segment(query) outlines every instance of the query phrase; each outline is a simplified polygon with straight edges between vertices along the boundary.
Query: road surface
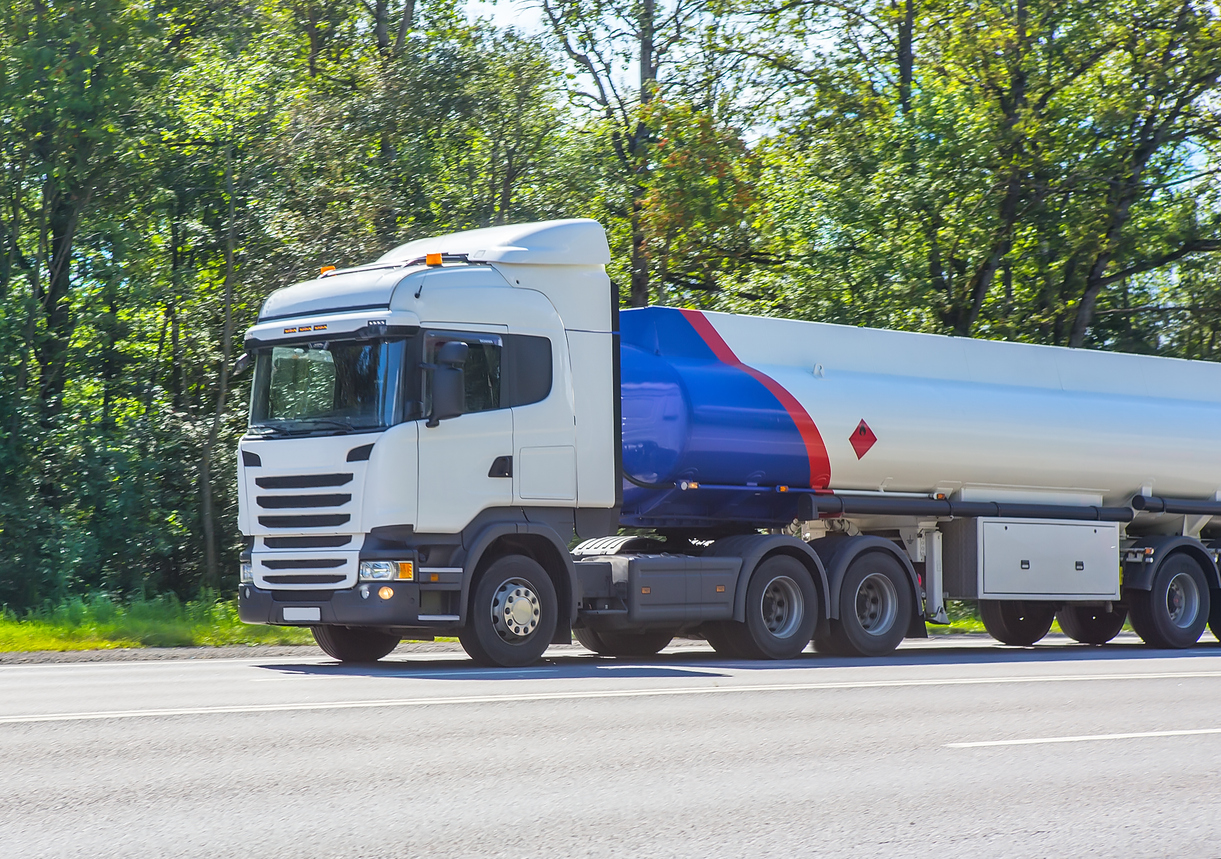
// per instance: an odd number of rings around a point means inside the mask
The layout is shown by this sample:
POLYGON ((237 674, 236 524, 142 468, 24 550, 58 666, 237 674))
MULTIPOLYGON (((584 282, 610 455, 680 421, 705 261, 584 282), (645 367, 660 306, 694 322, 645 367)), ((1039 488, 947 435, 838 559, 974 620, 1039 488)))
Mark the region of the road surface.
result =
POLYGON ((574 648, 552 649, 548 662, 521 670, 479 670, 457 652, 414 655, 407 644, 377 667, 344 667, 308 649, 297 657, 0 666, 0 857, 711 857, 859 856, 1014 857, 1054 856, 1221 857, 1221 647, 1210 639, 1188 652, 1150 651, 1130 638, 1106 648, 1075 647, 1060 639, 1027 650, 1004 648, 979 639, 909 642, 892 659, 834 659, 809 653, 792 662, 756 663, 723 660, 703 646, 675 647, 649 662, 601 659, 574 648))

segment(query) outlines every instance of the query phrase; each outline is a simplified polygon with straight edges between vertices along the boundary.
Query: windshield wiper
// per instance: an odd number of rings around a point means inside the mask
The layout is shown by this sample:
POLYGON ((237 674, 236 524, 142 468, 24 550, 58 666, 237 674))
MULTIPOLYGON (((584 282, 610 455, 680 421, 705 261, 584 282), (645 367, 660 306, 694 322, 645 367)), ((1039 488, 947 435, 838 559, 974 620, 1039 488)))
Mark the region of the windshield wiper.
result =
POLYGON ((301 419, 287 419, 270 423, 252 425, 248 428, 250 432, 257 433, 261 435, 276 435, 295 436, 312 434, 325 429, 337 429, 347 431, 378 428, 381 424, 373 423, 354 424, 351 419, 320 417, 301 419))

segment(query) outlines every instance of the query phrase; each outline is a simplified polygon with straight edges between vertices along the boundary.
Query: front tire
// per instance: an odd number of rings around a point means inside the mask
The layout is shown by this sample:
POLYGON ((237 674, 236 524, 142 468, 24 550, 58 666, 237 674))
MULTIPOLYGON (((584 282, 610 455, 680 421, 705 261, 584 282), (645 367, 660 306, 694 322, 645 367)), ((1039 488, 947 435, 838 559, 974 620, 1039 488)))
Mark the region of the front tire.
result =
POLYGON ((394 650, 401 640, 399 636, 375 629, 338 626, 313 626, 311 631, 316 642, 326 654, 341 662, 360 663, 376 662, 394 650))
POLYGON ((893 652, 905 636, 913 612, 913 594, 905 570, 893 557, 880 551, 868 551, 851 561, 842 581, 839 600, 839 618, 830 620, 829 640, 816 642, 816 649, 838 655, 881 656, 893 652))
POLYGON ((1012 646, 1031 646, 1040 640, 1048 633, 1055 618, 1054 604, 1046 602, 1017 600, 980 600, 978 604, 981 619, 988 633, 1001 643, 1012 646))
POLYGON ((1210 593, 1203 571, 1198 563, 1186 553, 1175 553, 1168 557, 1155 574, 1149 591, 1128 591, 1127 596, 1132 626, 1145 643, 1153 647, 1180 649, 1196 644, 1210 618, 1210 593))
POLYGON ((547 649, 555 630, 558 617, 558 602, 553 584, 546 572, 535 560, 522 555, 506 555, 493 562, 481 575, 474 586, 467 623, 457 634, 462 647, 476 663, 490 667, 521 667, 537 661, 547 649))
POLYGON ((1055 617, 1064 633, 1080 643, 1094 645, 1103 645, 1112 640, 1122 629, 1127 616, 1127 609, 1118 608, 1108 612, 1099 607, 1071 606, 1066 606, 1056 613, 1055 617))

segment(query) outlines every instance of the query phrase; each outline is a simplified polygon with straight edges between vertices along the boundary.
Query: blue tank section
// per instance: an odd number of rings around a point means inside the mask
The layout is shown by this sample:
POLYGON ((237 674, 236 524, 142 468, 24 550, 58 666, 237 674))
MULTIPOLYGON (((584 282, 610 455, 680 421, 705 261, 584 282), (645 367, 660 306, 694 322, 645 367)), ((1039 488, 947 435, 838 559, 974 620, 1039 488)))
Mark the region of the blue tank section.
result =
POLYGON ((706 527, 720 523, 762 528, 787 523, 796 516, 797 497, 775 492, 774 485, 809 487, 811 467, 806 445, 790 412, 759 376, 737 362, 716 334, 702 334, 681 309, 643 308, 620 313, 624 499, 620 522, 637 527, 706 527), (681 481, 740 486, 758 485, 766 488, 759 493, 714 490, 682 491, 676 484, 681 481))

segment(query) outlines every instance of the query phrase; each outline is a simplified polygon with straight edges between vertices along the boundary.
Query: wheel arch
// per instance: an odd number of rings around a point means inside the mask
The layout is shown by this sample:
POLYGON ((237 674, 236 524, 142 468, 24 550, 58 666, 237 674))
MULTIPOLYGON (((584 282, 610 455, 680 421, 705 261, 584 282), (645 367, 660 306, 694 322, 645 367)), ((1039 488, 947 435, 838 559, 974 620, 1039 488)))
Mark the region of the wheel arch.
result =
POLYGON ((826 569, 830 588, 830 617, 839 618, 838 608, 843 579, 848 568, 857 558, 868 552, 882 552, 894 558, 905 572, 913 598, 913 615, 908 620, 908 637, 913 636, 913 627, 922 614, 919 579, 907 554, 891 541, 881 537, 870 535, 825 537, 812 541, 809 545, 822 561, 826 569))
POLYGON ((1213 591, 1221 590, 1221 577, 1211 552, 1202 542, 1192 537, 1177 535, 1145 536, 1124 552, 1134 549, 1153 549, 1153 562, 1130 562, 1124 559, 1122 585, 1124 589, 1149 591, 1157 572, 1169 557, 1178 554, 1185 554, 1197 561, 1203 571, 1208 588, 1213 591))
POLYGON ((764 560, 777 555, 785 555, 795 558, 807 569, 818 594, 821 610, 816 623, 821 624, 827 619, 830 604, 827 573, 821 560, 808 544, 795 537, 778 534, 770 535, 757 534, 735 536, 716 541, 704 551, 704 556, 725 557, 741 557, 742 563, 735 588, 733 620, 743 622, 746 616, 746 597, 749 580, 754 571, 764 560))
POLYGON ((461 608, 461 623, 466 624, 471 589, 479 574, 498 558, 511 554, 520 554, 531 558, 541 565, 551 580, 556 592, 559 615, 552 643, 569 643, 571 639, 571 625, 576 616, 576 574, 572 559, 558 534, 548 526, 536 523, 501 523, 488 526, 477 534, 461 561, 463 572, 460 602, 461 608))

